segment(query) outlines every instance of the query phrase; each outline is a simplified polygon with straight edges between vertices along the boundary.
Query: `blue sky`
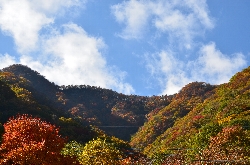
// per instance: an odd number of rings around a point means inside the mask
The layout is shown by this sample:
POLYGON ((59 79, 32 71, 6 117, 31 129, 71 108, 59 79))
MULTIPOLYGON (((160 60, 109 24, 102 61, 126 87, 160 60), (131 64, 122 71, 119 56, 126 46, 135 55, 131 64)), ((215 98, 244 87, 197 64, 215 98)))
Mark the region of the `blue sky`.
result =
POLYGON ((106 88, 127 94, 150 95, 172 94, 177 92, 185 85, 194 81, 199 81, 217 84, 228 82, 233 75, 250 65, 250 0, 244 0, 141 0, 109 0, 105 1, 91 0, 45 0, 41 1, 27 0, 0 0, 0 69, 15 63, 20 63, 26 65, 39 72, 49 80, 59 85, 84 84, 106 88))

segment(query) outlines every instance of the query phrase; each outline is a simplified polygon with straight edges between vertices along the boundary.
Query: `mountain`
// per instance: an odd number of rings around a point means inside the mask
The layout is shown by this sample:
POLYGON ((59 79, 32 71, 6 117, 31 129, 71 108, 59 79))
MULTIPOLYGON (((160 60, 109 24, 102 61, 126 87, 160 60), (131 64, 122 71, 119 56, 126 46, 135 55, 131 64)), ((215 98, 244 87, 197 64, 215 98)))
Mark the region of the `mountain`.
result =
POLYGON ((4 124, 10 118, 15 116, 19 114, 29 114, 40 118, 46 121, 61 127, 60 132, 63 136, 67 136, 71 140, 75 140, 83 142, 87 142, 100 134, 96 131, 88 125, 84 125, 79 122, 75 120, 70 120, 70 114, 59 107, 54 101, 56 97, 52 100, 52 95, 46 95, 46 91, 51 94, 56 89, 56 86, 46 80, 36 72, 31 70, 27 67, 20 65, 14 65, 4 69, 0 73, 0 123, 4 124), (33 79, 25 79, 29 76, 33 78, 37 75, 36 81, 29 81, 33 79), (43 82, 41 86, 42 90, 41 91, 37 90, 39 87, 38 83, 43 82), (23 68, 25 72, 21 72, 23 68), (10 70, 13 69, 13 72, 10 70))
MULTIPOLYGON (((126 95, 111 90, 93 86, 85 85, 77 85, 59 86, 50 82, 42 75, 26 66, 16 64, 0 70, 0 123, 4 124, 10 117, 20 114, 30 114, 41 118, 60 127, 60 131, 61 135, 66 136, 71 140, 85 143, 96 137, 106 134, 128 141, 135 151, 143 155, 140 159, 147 157, 147 161, 156 164, 195 164, 210 162, 220 164, 249 164, 250 155, 250 67, 247 68, 233 76, 228 83, 217 85, 213 85, 203 82, 196 82, 190 83, 183 87, 177 94, 161 96, 149 96, 126 95)), ((0 124, 0 133, 3 133, 2 125, 0 124)))
POLYGON ((131 145, 141 149, 146 147, 152 144, 156 139, 158 137, 162 134, 168 129, 172 127, 177 121, 181 119, 192 111, 195 106, 204 102, 204 100, 214 94, 214 89, 217 87, 212 85, 201 82, 194 82, 187 85, 177 94, 173 97, 171 103, 165 107, 161 109, 152 111, 147 115, 147 119, 148 119, 135 135, 131 138, 131 145))
POLYGON ((169 105, 157 112, 153 112, 149 113, 149 118, 133 137, 130 143, 133 147, 138 148, 145 154, 151 157, 160 156, 167 164, 174 161, 178 161, 183 163, 194 164, 198 161, 211 162, 211 160, 215 163, 222 164, 226 164, 231 161, 232 164, 249 164, 250 140, 249 136, 250 134, 250 67, 233 76, 228 83, 222 84, 217 86, 213 86, 203 83, 191 83, 186 86, 174 97, 169 105), (237 161, 242 161, 241 163, 237 161))
MULTIPOLYGON (((132 95, 126 95, 98 87, 86 85, 79 85, 59 86, 50 82, 42 75, 26 66, 16 64, 3 69, 0 74, 0 79, 7 84, 16 95, 20 99, 28 104, 35 103, 45 107, 41 108, 43 112, 48 111, 46 118, 51 120, 52 116, 58 119, 61 117, 67 118, 71 118, 86 126, 93 125, 107 132, 107 133, 128 141, 130 140, 130 136, 136 132, 140 126, 142 126, 146 118, 145 116, 148 112, 157 108, 162 108, 170 103, 172 96, 156 96, 148 97, 132 95)), ((5 118, 1 122, 6 121, 8 117, 17 113, 36 113, 35 111, 31 112, 27 112, 27 110, 20 110, 23 108, 18 108, 14 113, 7 113, 5 118)), ((10 110, 6 110, 2 110, 2 114, 10 110)), ((41 112, 38 113, 41 117, 41 112)))

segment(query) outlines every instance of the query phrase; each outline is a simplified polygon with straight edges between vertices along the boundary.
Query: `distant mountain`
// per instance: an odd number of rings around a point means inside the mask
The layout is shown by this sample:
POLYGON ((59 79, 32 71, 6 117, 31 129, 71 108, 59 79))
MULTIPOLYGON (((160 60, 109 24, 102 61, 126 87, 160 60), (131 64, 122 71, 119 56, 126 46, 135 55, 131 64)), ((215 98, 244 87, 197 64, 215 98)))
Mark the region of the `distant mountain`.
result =
POLYGON ((5 123, 10 117, 14 117, 18 114, 28 114, 39 117, 46 121, 61 127, 61 135, 66 136, 71 140, 77 140, 82 142, 86 142, 97 136, 100 134, 87 125, 83 125, 75 120, 64 120, 66 119, 70 119, 70 113, 60 108, 60 104, 57 104, 54 100, 58 99, 56 97, 52 100, 51 93, 56 90, 56 86, 49 82, 37 73, 25 66, 19 65, 14 65, 0 71, 0 123, 5 123), (40 89, 38 83, 39 79, 43 82, 41 86, 44 89, 40 92, 34 88, 40 89), (36 81, 29 81, 36 76, 37 76, 36 81), (46 91, 51 94, 46 95, 46 91), (23 69, 25 72, 20 71, 23 69), (29 77, 30 80, 25 78, 29 77))
MULTIPOLYGON (((132 95, 126 95, 107 89, 103 89, 98 87, 86 85, 79 85, 59 86, 50 82, 37 72, 26 66, 16 64, 3 69, 0 74, 2 81, 9 85, 14 92, 18 95, 17 97, 24 100, 30 100, 26 102, 28 103, 32 101, 53 110, 47 110, 52 112, 48 114, 47 118, 51 118, 51 116, 71 118, 80 122, 84 125, 93 125, 107 132, 108 134, 113 135, 125 140, 129 141, 131 135, 135 133, 143 124, 146 119, 145 115, 152 110, 162 108, 169 104, 173 96, 156 96, 148 97, 132 95), (20 94, 19 91, 23 91, 20 94)), ((22 113, 27 112, 24 110, 19 110, 15 113, 22 113)), ((5 120, 11 115, 6 115, 5 120)))

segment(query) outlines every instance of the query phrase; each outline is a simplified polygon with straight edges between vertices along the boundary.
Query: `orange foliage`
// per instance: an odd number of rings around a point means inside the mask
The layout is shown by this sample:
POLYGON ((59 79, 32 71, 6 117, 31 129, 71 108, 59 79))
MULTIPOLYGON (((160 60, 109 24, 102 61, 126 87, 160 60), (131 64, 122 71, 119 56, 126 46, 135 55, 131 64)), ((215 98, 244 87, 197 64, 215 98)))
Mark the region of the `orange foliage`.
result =
POLYGON ((61 149, 64 147, 65 139, 61 137, 58 133, 59 129, 55 126, 40 120, 39 118, 33 118, 27 115, 19 115, 15 118, 12 118, 4 125, 5 133, 4 132, 2 143, 0 147, 0 153, 1 155, 0 164, 18 164, 22 165, 29 164, 36 164, 47 165, 51 164, 55 165, 64 164, 72 164, 74 163, 73 159, 64 157, 60 153, 61 149))
POLYGON ((250 145, 250 141, 249 134, 239 126, 230 126, 232 127, 227 127, 223 128, 222 132, 218 133, 218 135, 214 137, 211 137, 210 142, 209 148, 204 150, 201 157, 206 160, 210 160, 212 162, 221 162, 221 164, 225 164, 229 163, 236 164, 249 164, 248 155, 249 157, 250 151, 248 147, 250 145))

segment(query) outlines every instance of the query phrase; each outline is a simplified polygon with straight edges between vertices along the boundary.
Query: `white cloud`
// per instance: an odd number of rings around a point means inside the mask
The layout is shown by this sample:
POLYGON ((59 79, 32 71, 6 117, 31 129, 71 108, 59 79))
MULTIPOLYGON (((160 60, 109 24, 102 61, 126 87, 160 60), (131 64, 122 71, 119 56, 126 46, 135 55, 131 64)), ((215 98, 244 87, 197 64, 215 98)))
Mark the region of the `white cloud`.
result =
MULTIPOLYGON (((97 38, 90 36, 80 27, 73 23, 69 23, 62 26, 63 27, 61 33, 59 31, 55 33, 55 35, 50 36, 41 42, 43 43, 40 49, 43 50, 39 56, 33 57, 26 55, 22 55, 20 58, 20 63, 28 66, 46 76, 47 79, 54 82, 59 85, 72 85, 87 84, 93 86, 99 86, 105 88, 110 88, 122 93, 127 94, 135 93, 133 87, 129 84, 123 82, 126 75, 126 73, 121 71, 115 67, 111 67, 107 65, 106 60, 103 56, 101 50, 105 48, 105 44, 101 38, 97 38)), ((0 56, 0 62, 6 63, 0 67, 4 67, 17 62, 14 58, 8 55, 0 56)))
POLYGON ((12 56, 11 56, 8 54, 3 54, 5 55, 0 54, 0 69, 8 66, 14 64, 12 63, 17 63, 16 59, 12 56))
POLYGON ((186 5, 191 9, 192 9, 195 16, 197 16, 197 18, 200 22, 205 28, 210 29, 214 28, 214 22, 213 17, 212 19, 209 15, 209 11, 208 7, 206 3, 206 0, 185 0, 184 3, 186 5))
POLYGON ((25 52, 30 51, 35 49, 37 41, 38 41, 38 33, 41 29, 44 26, 49 24, 53 22, 53 19, 49 18, 47 18, 44 14, 40 13, 37 12, 32 9, 30 3, 26 0, 2 0, 0 3, 0 26, 1 30, 5 32, 7 34, 13 37, 19 51, 21 52, 25 52))
POLYGON ((175 58, 173 53, 170 51, 161 51, 160 53, 150 54, 152 55, 147 54, 145 57, 147 64, 146 66, 150 73, 152 77, 154 77, 159 83, 161 85, 162 91, 160 94, 173 94, 177 92, 185 85, 191 81, 186 75, 185 70, 184 72, 185 67, 184 63, 175 58))
POLYGON ((187 84, 193 81, 187 77, 186 78, 186 73, 182 71, 178 71, 180 72, 178 73, 179 72, 171 74, 167 76, 166 81, 163 87, 164 87, 163 90, 160 95, 169 94, 174 94, 176 93, 187 84))
POLYGON ((170 51, 163 51, 159 53, 151 54, 152 55, 147 54, 145 57, 148 66, 146 66, 152 77, 156 79, 161 86, 162 90, 162 94, 173 94, 178 92, 185 85, 191 82, 198 81, 205 82, 213 84, 219 84, 228 82, 231 77, 237 72, 244 68, 247 64, 245 57, 242 53, 237 53, 230 55, 223 54, 220 50, 216 49, 216 44, 212 42, 202 46, 198 54, 199 56, 198 58, 192 61, 185 62, 174 57, 175 54, 170 51))
POLYGON ((131 1, 125 1, 120 4, 115 5, 111 7, 112 12, 114 15, 118 23, 125 24, 126 27, 123 30, 121 34, 119 34, 119 36, 125 39, 136 39, 141 37, 143 33, 143 29, 145 28, 147 22, 148 16, 147 4, 145 4, 141 1, 133 0, 129 0, 131 1))
POLYGON ((231 77, 234 74, 241 69, 246 66, 246 62, 245 57, 242 53, 237 53, 230 55, 223 54, 220 50, 216 49, 216 46, 214 42, 212 42, 208 44, 201 47, 200 51, 200 55, 196 62, 195 63, 197 70, 195 70, 197 78, 202 77, 203 77, 208 80, 212 83, 218 84, 227 82, 231 77))
POLYGON ((77 6, 86 1, 81 2, 77 0, 45 0, 41 1, 29 0, 0 0, 0 29, 6 34, 11 36, 14 40, 18 50, 21 53, 27 53, 33 51, 37 49, 37 43, 39 39, 39 33, 41 29, 52 24, 54 21, 54 16, 58 13, 63 13, 65 8, 69 8, 73 6, 77 6))
POLYGON ((47 79, 53 80, 57 83, 63 85, 66 81, 68 85, 69 84, 86 84, 108 88, 114 88, 122 92, 129 93, 134 92, 132 87, 128 84, 121 83, 123 80, 123 76, 120 77, 116 75, 123 75, 123 73, 117 71, 114 76, 112 69, 107 66, 105 59, 99 51, 106 47, 102 39, 89 36, 83 29, 75 24, 71 23, 63 26, 63 30, 62 34, 57 35, 45 41, 44 47, 46 55, 50 55, 49 59, 56 59, 54 60, 49 60, 45 65, 46 67, 44 69, 40 68, 42 74, 46 75, 47 79))
POLYGON ((155 30, 168 35, 170 43, 180 44, 178 45, 187 49, 190 49, 193 43, 193 39, 196 37, 204 34, 205 30, 214 28, 214 24, 213 19, 209 17, 209 13, 206 2, 205 0, 173 0, 169 1, 161 0, 156 1, 144 0, 131 0, 129 1, 125 1, 119 4, 112 6, 112 12, 118 22, 125 25, 124 29, 122 30, 121 37, 128 39, 140 38, 143 32, 148 26, 155 29, 155 30))
POLYGON ((45 0, 39 1, 39 3, 35 0, 29 0, 29 1, 31 5, 34 9, 35 11, 43 13, 46 13, 46 15, 52 15, 52 16, 60 14, 59 15, 65 14, 65 11, 69 11, 66 9, 70 9, 72 7, 77 7, 84 8, 85 4, 86 4, 87 0, 45 0))
POLYGON ((34 0, 0 0, 0 29, 6 34, 13 37, 20 56, 17 60, 8 54, 0 56, 1 67, 5 67, 9 65, 17 62, 28 66, 36 70, 45 76, 50 80, 61 85, 76 84, 85 84, 110 88, 126 94, 134 93, 134 90, 130 84, 123 82, 126 74, 113 66, 108 66, 107 62, 102 53, 102 50, 106 47, 103 39, 90 36, 80 27, 74 23, 70 23, 62 25, 55 25, 54 20, 62 15, 65 11, 70 12, 75 11, 75 7, 82 8, 87 1, 88 0, 44 0, 39 3, 34 0), (41 30, 45 30, 42 34, 41 30))

